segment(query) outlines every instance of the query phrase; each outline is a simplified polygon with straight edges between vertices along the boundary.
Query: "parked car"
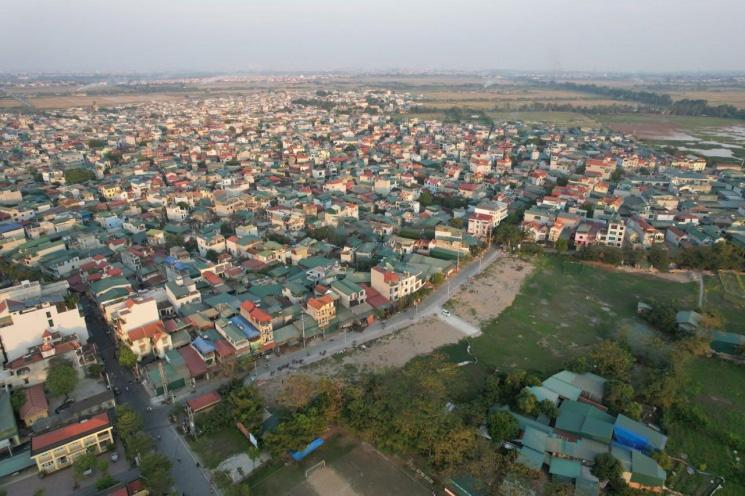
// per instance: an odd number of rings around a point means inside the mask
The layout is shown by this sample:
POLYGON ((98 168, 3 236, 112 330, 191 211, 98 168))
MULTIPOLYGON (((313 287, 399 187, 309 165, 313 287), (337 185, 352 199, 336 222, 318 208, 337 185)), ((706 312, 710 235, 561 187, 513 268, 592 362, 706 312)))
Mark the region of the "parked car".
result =
POLYGON ((66 409, 74 403, 74 399, 69 398, 65 400, 64 400, 62 404, 58 406, 55 410, 55 414, 59 414, 62 411, 66 409))
POLYGON ((112 463, 116 463, 119 459, 119 453, 117 452, 113 452, 115 453, 112 453, 110 458, 112 463))
POLYGON ((443 308, 441 312, 445 317, 449 317, 451 316, 451 312, 448 310, 444 309, 443 308))

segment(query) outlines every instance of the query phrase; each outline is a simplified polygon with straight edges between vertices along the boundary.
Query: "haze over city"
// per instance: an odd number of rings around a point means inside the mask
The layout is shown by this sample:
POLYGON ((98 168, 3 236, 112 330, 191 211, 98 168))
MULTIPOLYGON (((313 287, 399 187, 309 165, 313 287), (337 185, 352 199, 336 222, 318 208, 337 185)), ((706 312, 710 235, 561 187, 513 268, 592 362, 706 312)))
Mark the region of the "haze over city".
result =
POLYGON ((65 72, 235 71, 308 70, 469 70, 502 69, 555 71, 564 70, 669 72, 674 71, 728 71, 745 69, 745 38, 742 34, 745 3, 739 0, 630 0, 616 1, 586 0, 429 1, 291 0, 221 0, 201 2, 195 0, 111 1, 5 0, 0 21, 0 71, 65 72))
POLYGON ((745 480, 745 0, 127 0, 0 0, 0 496, 744 496, 745 480))

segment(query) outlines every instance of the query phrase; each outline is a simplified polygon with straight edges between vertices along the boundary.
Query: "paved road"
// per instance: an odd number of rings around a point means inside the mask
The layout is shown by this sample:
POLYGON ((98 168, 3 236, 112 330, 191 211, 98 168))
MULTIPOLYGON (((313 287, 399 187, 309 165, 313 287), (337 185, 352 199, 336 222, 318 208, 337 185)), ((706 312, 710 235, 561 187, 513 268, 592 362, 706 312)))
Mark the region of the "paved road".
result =
MULTIPOLYGON (((117 399, 118 403, 130 405, 143 416, 145 424, 144 430, 153 436, 156 443, 156 449, 170 459, 173 465, 172 472, 176 486, 181 493, 188 495, 206 495, 219 492, 210 482, 202 466, 197 468, 196 461, 182 438, 168 420, 169 407, 160 405, 158 399, 151 398, 142 386, 133 377, 130 371, 121 367, 116 358, 113 337, 106 333, 107 327, 92 302, 83 297, 81 302, 91 336, 104 360, 104 364, 112 382, 121 392, 117 399)), ((494 261, 503 252, 492 250, 463 268, 415 307, 399 313, 384 321, 375 323, 360 333, 344 333, 297 351, 261 361, 255 372, 246 377, 246 383, 266 379, 280 371, 287 372, 322 359, 330 355, 391 334, 423 318, 441 313, 442 305, 464 284, 494 261)), ((200 385, 195 392, 183 391, 178 397, 214 390, 225 381, 215 381, 200 385)), ((472 333, 476 327, 471 326, 468 331, 472 333)))
MULTIPOLYGON (((396 314, 387 320, 378 322, 365 329, 362 333, 344 333, 300 350, 262 361, 255 372, 245 378, 246 383, 268 379, 274 375, 287 373, 348 349, 391 334, 410 325, 421 318, 440 314, 444 303, 464 284, 477 275, 499 256, 505 254, 501 251, 493 249, 460 270, 455 276, 450 278, 418 305, 396 314)), ((472 334, 478 329, 463 320, 464 325, 459 330, 465 334, 472 334)), ((447 321, 455 317, 451 316, 447 321)))
POLYGON ((441 311, 438 315, 439 319, 448 324, 468 337, 474 337, 481 334, 480 328, 461 318, 454 314, 445 315, 441 311))
POLYGON ((152 436, 156 450, 169 458, 173 464, 172 473, 179 494, 192 495, 207 495, 215 492, 202 468, 196 468, 196 461, 182 439, 168 419, 169 406, 152 406, 150 397, 142 385, 138 383, 129 370, 120 366, 115 355, 115 347, 111 336, 106 332, 107 327, 93 303, 83 297, 81 303, 91 338, 96 344, 104 361, 105 368, 113 385, 117 386, 121 391, 117 399, 117 403, 129 405, 141 414, 144 420, 144 431, 152 436))

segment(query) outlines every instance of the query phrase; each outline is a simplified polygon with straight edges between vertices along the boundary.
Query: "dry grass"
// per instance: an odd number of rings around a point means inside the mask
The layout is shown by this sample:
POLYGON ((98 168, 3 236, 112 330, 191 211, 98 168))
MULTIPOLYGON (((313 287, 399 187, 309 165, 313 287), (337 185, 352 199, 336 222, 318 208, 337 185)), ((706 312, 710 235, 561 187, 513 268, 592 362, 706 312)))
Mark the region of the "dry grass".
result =
POLYGON ((715 90, 693 91, 667 92, 676 100, 685 98, 692 99, 702 99, 706 100, 713 105, 728 104, 733 105, 739 108, 745 108, 745 89, 728 89, 726 90, 715 90))
POLYGON ((152 102, 167 102, 183 100, 187 97, 183 94, 157 93, 150 93, 146 94, 104 95, 74 95, 33 97, 28 100, 38 109, 48 109, 72 107, 83 107, 92 105, 105 106, 112 106, 132 104, 152 102))

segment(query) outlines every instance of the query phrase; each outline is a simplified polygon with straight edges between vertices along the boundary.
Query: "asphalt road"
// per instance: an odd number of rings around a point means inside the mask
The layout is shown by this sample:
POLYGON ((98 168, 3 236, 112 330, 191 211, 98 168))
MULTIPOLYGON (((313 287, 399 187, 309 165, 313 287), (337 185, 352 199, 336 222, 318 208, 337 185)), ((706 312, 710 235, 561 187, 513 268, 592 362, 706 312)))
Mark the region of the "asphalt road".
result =
MULTIPOLYGON (((377 322, 360 333, 344 332, 326 340, 314 343, 303 349, 266 360, 261 360, 255 373, 248 374, 244 383, 264 380, 274 376, 286 374, 332 355, 391 334, 412 324, 420 319, 441 313, 443 304, 463 285, 486 268, 499 256, 505 254, 501 251, 493 249, 460 270, 455 276, 450 278, 419 304, 395 315, 384 321, 377 322)), ((457 324, 453 326, 465 335, 474 333, 458 328, 457 324)), ((448 322, 456 317, 452 316, 443 319, 448 322)), ((467 326, 471 325, 463 321, 467 326)))
MULTIPOLYGON (((121 390, 116 402, 129 405, 141 414, 144 420, 144 430, 153 437, 157 450, 171 460, 173 477, 177 488, 182 495, 206 495, 219 492, 211 483, 203 467, 197 467, 197 463, 183 439, 168 420, 169 407, 153 401, 142 385, 137 382, 130 371, 120 366, 116 358, 113 336, 106 333, 107 327, 94 304, 84 297, 81 302, 91 338, 96 344, 103 359, 105 368, 113 385, 121 390)), ((391 334, 412 324, 420 319, 441 313, 442 307, 459 288, 484 269, 503 252, 492 250, 461 269, 455 276, 448 280, 417 305, 397 314, 386 320, 377 322, 360 333, 343 333, 311 345, 304 349, 261 360, 255 371, 245 378, 246 383, 267 379, 274 375, 287 373, 332 355, 391 334)), ((201 393, 220 387, 221 381, 201 385, 196 392, 201 393)))
POLYGON ((150 397, 142 385, 138 383, 130 371, 120 366, 115 355, 115 348, 112 335, 106 334, 107 327, 91 300, 83 298, 81 303, 91 338, 95 343, 104 361, 104 365, 113 386, 117 386, 121 392, 117 397, 117 403, 128 405, 140 413, 144 421, 144 431, 152 437, 157 451, 169 458, 172 464, 172 474, 179 494, 190 495, 207 495, 215 492, 202 468, 197 468, 196 461, 182 439, 168 419, 169 406, 152 406, 150 397))

